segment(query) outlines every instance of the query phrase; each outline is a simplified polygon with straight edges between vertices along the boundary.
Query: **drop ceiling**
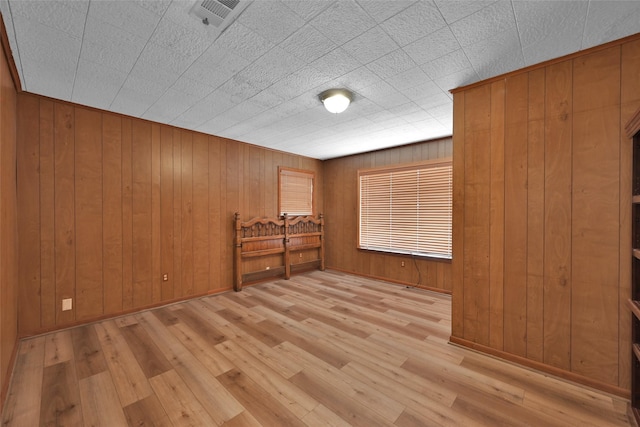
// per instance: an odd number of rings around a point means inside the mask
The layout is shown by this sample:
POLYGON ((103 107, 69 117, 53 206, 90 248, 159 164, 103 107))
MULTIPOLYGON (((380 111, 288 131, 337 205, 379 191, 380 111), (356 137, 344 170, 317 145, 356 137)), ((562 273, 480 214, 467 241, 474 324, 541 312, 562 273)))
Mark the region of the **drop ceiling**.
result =
POLYGON ((452 102, 451 89, 634 34, 640 30, 640 1, 567 1, 335 0, 252 0, 223 32, 188 13, 196 1, 0 0, 0 7, 24 91, 319 159, 325 159, 452 135, 452 102), (336 115, 326 112, 318 98, 318 93, 333 87, 349 88, 355 99, 346 112, 336 115))

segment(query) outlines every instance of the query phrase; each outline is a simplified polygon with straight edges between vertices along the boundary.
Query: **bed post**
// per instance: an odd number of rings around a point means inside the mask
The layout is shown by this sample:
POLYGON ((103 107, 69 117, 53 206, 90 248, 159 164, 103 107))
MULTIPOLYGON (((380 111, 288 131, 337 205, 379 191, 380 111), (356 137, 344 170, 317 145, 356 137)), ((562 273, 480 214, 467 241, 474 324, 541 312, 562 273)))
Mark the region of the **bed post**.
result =
POLYGON ((284 253, 285 279, 289 281, 291 274, 290 252, 289 245, 289 225, 288 214, 284 212, 283 216, 284 224, 284 235, 285 233, 284 241, 284 253))
POLYGON ((242 251, 241 232, 241 225, 240 214, 236 212, 234 217, 235 221, 234 258, 234 281, 233 285, 236 292, 242 291, 242 273, 241 260, 242 256, 241 251, 242 251))
POLYGON ((324 217, 322 213, 319 214, 320 224, 319 228, 320 234, 320 270, 323 271, 325 270, 325 253, 324 230, 324 217))

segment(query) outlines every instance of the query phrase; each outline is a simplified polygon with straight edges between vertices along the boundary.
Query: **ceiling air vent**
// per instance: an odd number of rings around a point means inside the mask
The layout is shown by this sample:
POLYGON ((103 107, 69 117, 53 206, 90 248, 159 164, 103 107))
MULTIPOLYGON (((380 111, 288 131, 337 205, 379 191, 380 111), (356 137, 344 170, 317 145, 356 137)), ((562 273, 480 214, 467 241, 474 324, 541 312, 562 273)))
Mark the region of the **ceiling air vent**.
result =
POLYGON ((240 13, 247 5, 251 1, 245 0, 198 0, 191 9, 190 13, 198 18, 205 24, 214 26, 221 30, 227 27, 240 13))

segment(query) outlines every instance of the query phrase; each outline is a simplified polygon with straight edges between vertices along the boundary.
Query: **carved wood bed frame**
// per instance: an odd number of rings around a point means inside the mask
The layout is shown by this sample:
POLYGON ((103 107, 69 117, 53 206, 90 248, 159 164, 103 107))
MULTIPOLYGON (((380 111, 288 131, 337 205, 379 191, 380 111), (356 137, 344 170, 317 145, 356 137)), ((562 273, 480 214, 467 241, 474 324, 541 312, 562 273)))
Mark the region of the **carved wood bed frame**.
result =
POLYGON ((304 216, 290 217, 286 214, 277 218, 254 218, 248 221, 241 221, 239 213, 235 213, 234 290, 241 291, 244 282, 284 274, 285 280, 290 278, 292 269, 299 270, 314 268, 325 269, 324 240, 324 221, 322 213, 317 219, 311 216, 304 216), (281 264, 273 267, 270 266, 266 269, 248 272, 243 272, 243 259, 268 256, 281 255, 281 264), (291 264, 291 252, 318 249, 318 258, 311 261, 295 264, 291 264))

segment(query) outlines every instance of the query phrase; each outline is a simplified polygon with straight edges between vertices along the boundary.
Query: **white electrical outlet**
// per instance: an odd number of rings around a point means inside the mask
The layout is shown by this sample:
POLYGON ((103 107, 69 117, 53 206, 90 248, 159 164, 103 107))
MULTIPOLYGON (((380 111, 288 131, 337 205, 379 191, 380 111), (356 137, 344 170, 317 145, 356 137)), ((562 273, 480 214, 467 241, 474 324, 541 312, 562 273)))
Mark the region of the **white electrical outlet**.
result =
POLYGON ((65 311, 72 310, 72 298, 62 299, 62 311, 65 311))

